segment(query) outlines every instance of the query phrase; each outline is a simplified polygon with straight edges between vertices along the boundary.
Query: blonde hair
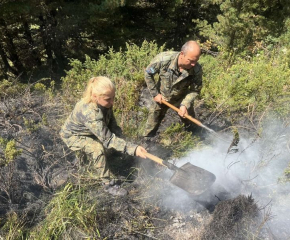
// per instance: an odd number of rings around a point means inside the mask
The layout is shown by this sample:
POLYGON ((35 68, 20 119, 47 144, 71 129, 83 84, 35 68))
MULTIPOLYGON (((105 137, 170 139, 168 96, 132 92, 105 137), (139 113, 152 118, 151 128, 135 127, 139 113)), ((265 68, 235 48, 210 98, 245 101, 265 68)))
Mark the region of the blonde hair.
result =
POLYGON ((96 97, 104 96, 108 94, 109 92, 114 91, 115 91, 115 86, 113 82, 108 78, 103 76, 99 76, 97 77, 92 77, 88 82, 85 90, 83 94, 83 99, 86 103, 95 102, 96 102, 96 97))

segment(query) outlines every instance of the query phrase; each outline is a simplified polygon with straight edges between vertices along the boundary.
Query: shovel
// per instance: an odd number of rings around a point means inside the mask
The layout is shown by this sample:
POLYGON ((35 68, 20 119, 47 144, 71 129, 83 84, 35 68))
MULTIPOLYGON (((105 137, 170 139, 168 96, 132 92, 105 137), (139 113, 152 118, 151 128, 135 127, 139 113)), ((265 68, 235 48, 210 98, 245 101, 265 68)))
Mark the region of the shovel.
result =
POLYGON ((180 168, 167 161, 165 161, 151 154, 146 152, 144 153, 146 157, 154 161, 159 164, 164 166, 171 170, 175 171, 175 172, 170 179, 170 182, 194 196, 199 195, 208 190, 215 181, 216 178, 214 174, 206 170, 199 167, 195 166, 188 162, 182 166, 180 168))
MULTIPOLYGON (((204 125, 198 120, 194 118, 187 114, 186 114, 183 116, 196 124, 201 127, 207 130, 212 133, 215 133, 215 131, 209 128, 204 125)), ((161 102, 177 112, 181 111, 178 108, 164 100, 161 100, 161 102)))
MULTIPOLYGON (((238 132, 236 132, 235 136, 232 142, 230 142, 221 137, 213 130, 204 125, 198 120, 194 118, 187 114, 186 114, 183 116, 199 126, 207 130, 216 137, 220 139, 225 142, 230 143, 231 143, 230 148, 229 146, 228 153, 232 147, 233 146, 237 146, 239 139, 238 132)), ((161 100, 161 102, 177 112, 181 111, 178 108, 164 100, 161 100)))

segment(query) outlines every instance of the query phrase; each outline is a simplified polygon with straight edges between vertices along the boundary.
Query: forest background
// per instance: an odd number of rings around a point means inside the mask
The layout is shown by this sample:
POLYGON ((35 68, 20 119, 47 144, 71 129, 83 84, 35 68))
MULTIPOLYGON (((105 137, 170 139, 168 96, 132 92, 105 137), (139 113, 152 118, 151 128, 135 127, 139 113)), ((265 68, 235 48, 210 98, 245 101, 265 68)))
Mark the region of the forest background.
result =
POLYGON ((237 1, 206 0, 198 1, 42 1, 4 1, 0 2, 0 27, 1 31, 0 42, 0 75, 2 92, 16 80, 21 83, 39 83, 63 90, 66 96, 72 95, 72 102, 83 88, 84 83, 91 75, 106 75, 117 81, 119 94, 123 102, 116 111, 135 108, 139 87, 144 86, 143 71, 153 56, 162 50, 171 49, 178 51, 186 40, 193 39, 200 42, 204 53, 200 61, 204 68, 204 87, 201 97, 207 106, 214 109, 218 108, 218 112, 245 111, 251 108, 261 112, 270 105, 280 117, 288 114, 289 72, 288 66, 290 57, 289 48, 290 22, 289 18, 290 4, 286 1, 237 1), (123 89, 131 89, 127 97, 123 94, 123 89))
MULTIPOLYGON (((263 119, 269 117, 277 119, 285 126, 289 126, 290 102, 290 2, 285 0, 197 0, 193 1, 171 0, 150 1, 142 0, 110 0, 106 1, 94 0, 63 0, 59 1, 47 0, 22 0, 18 1, 0 0, 0 95, 4 103, 9 98, 14 98, 28 91, 44 94, 50 101, 60 98, 66 112, 70 111, 80 96, 87 81, 91 76, 105 75, 116 81, 117 93, 115 112, 127 138, 138 139, 146 118, 146 110, 139 106, 141 90, 145 86, 144 77, 144 69, 157 53, 170 49, 178 51, 187 40, 198 40, 204 52, 200 60, 204 73, 203 89, 200 97, 207 111, 214 113, 213 119, 217 117, 225 119, 233 131, 239 130, 240 123, 246 119, 243 129, 253 133, 257 139, 263 132, 263 119)), ((6 166, 20 154, 12 143, 13 138, 2 135, 1 142, 2 150, 1 165, 6 166)), ((180 150, 193 147, 183 135, 169 145, 180 150)), ((166 132, 172 140, 172 131, 181 131, 176 125, 166 132)), ((290 167, 285 170, 285 176, 290 176, 290 167)), ((24 124, 31 125, 30 119, 25 119, 24 124)), ((45 125, 45 114, 40 121, 45 125)))
MULTIPOLYGON (((287 92, 289 84, 288 77, 290 20, 289 19, 290 4, 286 1, 222 1, 218 0, 194 1, 56 1, 4 1, 0 2, 0 27, 1 31, 0 42, 0 74, 2 85, 9 85, 9 81, 16 80, 21 83, 43 82, 46 86, 55 85, 60 88, 62 84, 70 82, 69 89, 77 88, 82 91, 83 83, 90 75, 105 74, 113 78, 124 78, 127 84, 136 84, 143 85, 143 70, 154 55, 162 50, 171 49, 178 51, 186 40, 192 39, 200 41, 204 54, 200 62, 204 65, 204 88, 202 97, 210 107, 216 107, 228 97, 227 104, 232 105, 236 104, 245 109, 255 103, 260 111, 269 103, 279 101, 280 114, 284 114, 280 101, 287 101, 280 95, 287 92), (85 76, 83 70, 90 71, 85 76)), ((235 111, 237 106, 233 106, 235 111)))

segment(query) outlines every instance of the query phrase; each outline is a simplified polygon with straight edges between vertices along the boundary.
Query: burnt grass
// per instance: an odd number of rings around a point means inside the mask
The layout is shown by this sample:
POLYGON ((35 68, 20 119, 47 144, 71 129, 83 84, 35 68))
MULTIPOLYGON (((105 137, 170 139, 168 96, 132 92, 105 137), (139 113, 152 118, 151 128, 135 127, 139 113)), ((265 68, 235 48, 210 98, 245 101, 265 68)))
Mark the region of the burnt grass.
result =
MULTIPOLYGON (((180 199, 180 193, 173 195, 174 186, 169 182, 166 170, 149 160, 145 160, 132 157, 110 150, 107 157, 112 163, 112 172, 128 177, 122 186, 130 193, 125 196, 113 196, 103 191, 102 187, 96 184, 86 188, 86 192, 96 204, 96 214, 95 219, 100 237, 90 235, 91 239, 248 239, 247 233, 256 231, 261 220, 258 207, 254 200, 251 196, 239 196, 232 199, 231 194, 222 189, 218 192, 213 193, 209 191, 205 193, 209 195, 205 198, 187 196, 187 200, 183 203, 180 199)), ((19 98, 3 98, 0 107, 0 121, 1 137, 9 140, 16 139, 17 148, 22 150, 21 155, 7 165, 2 165, 0 169, 0 237, 4 238, 8 234, 7 221, 12 214, 16 214, 22 223, 25 234, 21 237, 29 236, 29 231, 44 221, 47 214, 45 210, 51 199, 69 183, 77 185, 78 181, 73 177, 78 170, 77 158, 64 144, 58 134, 61 125, 67 115, 66 110, 59 99, 49 100, 47 96, 27 92, 19 98)), ((170 157, 171 151, 152 141, 151 149, 153 153, 166 160, 170 157)), ((69 239, 84 239, 78 232, 71 230, 69 239)), ((177 119, 173 117, 167 117, 163 123, 163 128, 169 124, 177 119)), ((221 128, 228 124, 222 119, 216 129, 221 128)), ((207 117, 203 108, 203 114, 198 115, 201 120, 207 117)), ((3 147, 1 148, 0 157, 4 157, 3 147)), ((175 116, 169 110, 168 115, 175 116)))

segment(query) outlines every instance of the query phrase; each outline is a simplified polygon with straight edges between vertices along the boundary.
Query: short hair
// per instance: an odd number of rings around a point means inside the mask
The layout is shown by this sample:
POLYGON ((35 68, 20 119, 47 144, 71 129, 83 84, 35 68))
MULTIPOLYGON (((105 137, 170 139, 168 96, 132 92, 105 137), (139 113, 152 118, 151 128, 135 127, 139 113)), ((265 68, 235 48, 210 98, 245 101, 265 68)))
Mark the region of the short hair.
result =
POLYGON ((92 77, 88 82, 85 90, 83 94, 83 100, 87 103, 93 102, 94 100, 93 94, 94 95, 98 96, 96 97, 105 96, 109 92, 117 90, 116 89, 114 83, 108 78, 103 76, 100 76, 96 77, 92 77))
POLYGON ((188 41, 182 46, 181 51, 186 55, 188 52, 189 51, 194 48, 197 47, 199 48, 201 54, 201 52, 200 47, 198 43, 196 41, 190 40, 188 41))

